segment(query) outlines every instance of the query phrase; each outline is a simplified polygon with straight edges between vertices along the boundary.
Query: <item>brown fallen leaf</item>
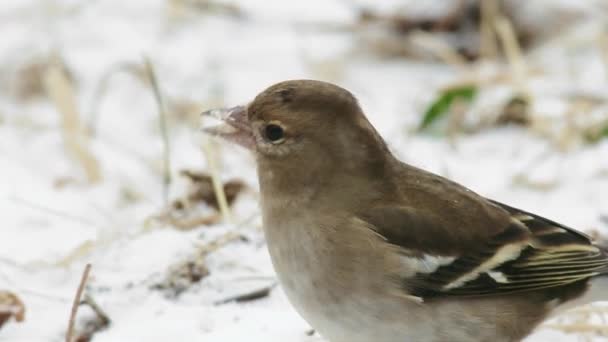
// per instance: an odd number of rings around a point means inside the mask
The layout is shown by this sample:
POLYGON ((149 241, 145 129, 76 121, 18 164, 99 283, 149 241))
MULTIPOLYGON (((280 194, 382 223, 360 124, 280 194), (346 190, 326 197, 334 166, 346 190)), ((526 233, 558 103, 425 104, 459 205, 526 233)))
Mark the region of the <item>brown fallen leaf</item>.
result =
MULTIPOLYGON (((163 222, 167 223, 178 229, 185 230, 193 229, 202 225, 211 225, 219 222, 223 218, 220 214, 220 206, 213 186, 212 177, 208 174, 204 172, 187 170, 182 170, 179 174, 188 179, 190 183, 185 195, 182 196, 173 201, 167 211, 156 218, 163 222), (199 209, 201 204, 214 210, 213 212, 202 214, 199 209)), ((241 180, 231 180, 223 184, 223 188, 228 206, 232 205, 238 196, 247 187, 241 180)))
POLYGON ((25 305, 17 295, 11 292, 7 291, 0 291, 0 329, 9 319, 14 318, 16 322, 22 322, 25 318, 25 305))
POLYGON ((529 100, 522 96, 515 96, 509 100, 504 107, 496 122, 497 125, 508 125, 510 124, 523 126, 527 126, 531 124, 531 120, 529 110, 530 105, 529 100))
MULTIPOLYGON (((202 202, 215 209, 215 210, 219 210, 219 204, 213 189, 212 178, 209 174, 199 171, 183 170, 179 173, 190 180, 191 186, 185 199, 190 203, 202 202)), ((228 204, 230 206, 245 187, 245 184, 239 180, 231 180, 223 184, 224 190, 228 204)), ((178 206, 183 205, 183 203, 175 202, 173 203, 178 206)))

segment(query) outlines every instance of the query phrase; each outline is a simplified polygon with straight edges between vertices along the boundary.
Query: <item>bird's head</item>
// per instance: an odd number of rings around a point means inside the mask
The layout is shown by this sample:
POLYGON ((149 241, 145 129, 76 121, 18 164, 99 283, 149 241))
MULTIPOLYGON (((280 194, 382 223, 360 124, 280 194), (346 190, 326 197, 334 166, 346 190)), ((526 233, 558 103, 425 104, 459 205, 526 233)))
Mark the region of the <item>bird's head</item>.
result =
POLYGON ((205 113, 222 118, 226 125, 204 129, 209 133, 220 136, 255 152, 261 184, 272 179, 280 184, 283 179, 292 184, 297 183, 309 184, 335 180, 336 176, 345 177, 360 175, 366 177, 383 171, 390 154, 383 140, 366 118, 356 99, 349 91, 330 83, 311 80, 293 80, 279 83, 271 86, 260 93, 248 105, 225 109, 213 110, 205 113))

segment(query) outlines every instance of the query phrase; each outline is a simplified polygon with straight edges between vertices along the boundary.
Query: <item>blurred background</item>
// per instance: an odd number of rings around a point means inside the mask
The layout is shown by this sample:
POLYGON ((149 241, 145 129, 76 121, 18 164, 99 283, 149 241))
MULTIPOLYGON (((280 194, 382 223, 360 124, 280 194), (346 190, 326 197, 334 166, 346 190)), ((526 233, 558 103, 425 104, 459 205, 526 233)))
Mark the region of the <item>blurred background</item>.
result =
MULTIPOLYGON (((80 303, 71 333, 74 341, 323 341, 290 307, 276 282, 265 246, 257 203, 257 182, 253 157, 241 149, 199 134, 201 110, 246 103, 265 87, 287 79, 310 78, 336 83, 354 92, 371 121, 402 160, 458 181, 485 196, 537 213, 600 237, 608 229, 608 3, 604 0, 482 0, 377 1, 365 0, 254 1, 250 0, 79 0, 2 0, 0 8, 0 341, 65 341, 73 299, 80 303)), ((599 304, 565 314, 541 326, 529 341, 607 340, 606 307, 599 304)))

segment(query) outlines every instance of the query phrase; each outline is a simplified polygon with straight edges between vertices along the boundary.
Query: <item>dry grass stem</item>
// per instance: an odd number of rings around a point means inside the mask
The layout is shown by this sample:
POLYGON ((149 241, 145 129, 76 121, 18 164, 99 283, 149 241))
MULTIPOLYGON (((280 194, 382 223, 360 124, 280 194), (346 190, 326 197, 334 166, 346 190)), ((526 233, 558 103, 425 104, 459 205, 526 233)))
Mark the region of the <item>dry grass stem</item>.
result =
POLYGON ((97 244, 97 241, 90 240, 86 240, 74 248, 66 255, 59 259, 55 264, 56 266, 65 267, 69 266, 73 262, 80 259, 93 251, 97 244))
POLYGON ((110 320, 108 315, 105 312, 90 295, 86 294, 84 296, 83 303, 85 303, 90 306, 93 311, 105 322, 109 324, 110 320))
POLYGON ((412 34, 410 37, 412 43, 426 50, 447 64, 463 71, 467 71, 467 60, 446 42, 429 33, 419 31, 412 34))
POLYGON ((156 102, 158 107, 160 131, 162 136, 164 149, 163 154, 163 202, 166 207, 169 201, 169 187, 171 182, 170 165, 170 149, 168 133, 166 108, 155 72, 151 62, 148 58, 144 58, 144 63, 150 84, 152 88, 156 102))
MULTIPOLYGON (((499 70, 499 71, 486 75, 467 75, 452 83, 446 85, 439 88, 438 92, 443 92, 458 88, 469 86, 474 86, 478 88, 483 88, 487 86, 493 86, 509 84, 513 79, 512 74, 506 70, 499 70)), ((539 76, 543 75, 543 70, 536 68, 532 68, 528 70, 528 75, 533 76, 539 76)))
POLYGON ((241 19, 246 17, 246 12, 236 5, 235 4, 223 3, 222 1, 200 0, 168 0, 167 3, 169 18, 175 22, 183 22, 183 17, 187 14, 194 15, 198 14, 219 15, 224 15, 236 18, 241 19))
POLYGON ((228 244, 235 241, 244 239, 244 237, 241 233, 234 231, 230 231, 220 236, 214 240, 208 243, 199 245, 200 248, 198 252, 200 255, 205 256, 210 254, 218 250, 228 244))
POLYGON ((219 168, 217 164, 216 152, 217 148, 213 144, 211 140, 205 138, 202 144, 202 148, 206 159, 209 171, 212 178, 212 183, 216 198, 219 206, 220 212, 222 216, 226 222, 232 222, 231 214, 226 195, 224 191, 223 184, 219 175, 219 168))
POLYGON ((528 94, 525 84, 526 76, 526 66, 516 34, 510 21, 506 17, 500 16, 496 18, 495 25, 496 31, 503 47, 506 56, 509 63, 514 81, 519 94, 528 94))
POLYGON ((234 302, 238 302, 236 303, 251 301, 267 297, 270 293, 273 288, 278 284, 275 282, 270 285, 257 289, 247 292, 233 296, 217 301, 213 304, 218 305, 234 302))
POLYGON ((55 62, 50 65, 46 71, 45 78, 45 84, 46 90, 61 115, 61 124, 64 142, 68 152, 79 161, 84 170, 89 183, 95 183, 101 180, 101 173, 98 161, 93 155, 88 146, 88 137, 82 124, 80 118, 76 103, 75 93, 72 83, 59 62, 55 62))
POLYGON ((608 335, 608 325, 593 324, 585 323, 575 323, 571 324, 547 324, 543 325, 543 327, 561 331, 567 333, 590 333, 602 335, 608 335))
POLYGON ((82 304, 90 307, 93 312, 94 312, 95 316, 86 320, 83 325, 79 330, 75 338, 76 342, 90 342, 95 334, 109 327, 111 323, 109 316, 107 315, 90 295, 85 294, 83 299, 82 304))
POLYGON ((191 218, 178 219, 174 217, 169 216, 168 221, 171 225, 179 230, 188 231, 196 228, 202 226, 209 226, 217 223, 221 221, 221 216, 216 214, 212 214, 207 216, 202 216, 191 218))
POLYGON ((597 41, 597 45, 603 62, 604 64, 604 72, 607 78, 608 76, 608 35, 604 32, 602 32, 602 33, 598 35, 597 41))
POLYGON ((73 342, 72 336, 73 338, 75 320, 77 315, 78 308, 81 300, 85 285, 89 275, 91 267, 91 264, 87 264, 84 270, 75 296, 72 305, 69 321, 69 323, 66 335, 66 342, 73 342))
POLYGON ((480 57, 483 59, 495 59, 498 54, 498 50, 495 31, 494 30, 496 18, 498 14, 498 2, 495 0, 485 0, 480 2, 480 18, 481 16, 480 25, 480 57))

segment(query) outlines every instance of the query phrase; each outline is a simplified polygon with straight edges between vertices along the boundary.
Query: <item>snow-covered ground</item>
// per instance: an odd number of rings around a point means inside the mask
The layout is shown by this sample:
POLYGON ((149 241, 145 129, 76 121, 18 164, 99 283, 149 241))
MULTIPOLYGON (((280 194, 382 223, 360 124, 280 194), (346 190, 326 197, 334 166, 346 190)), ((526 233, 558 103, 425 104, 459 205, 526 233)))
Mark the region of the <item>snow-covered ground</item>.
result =
MULTIPOLYGON (((219 300, 272 284, 275 280, 262 236, 256 200, 256 176, 252 157, 237 147, 216 143, 222 179, 240 178, 249 186, 232 208, 232 221, 183 231, 151 219, 164 211, 162 177, 163 147, 154 97, 138 73, 118 72, 108 79, 106 90, 98 91, 101 79, 119 65, 140 65, 146 55, 156 68, 159 84, 170 109, 189 108, 169 117, 170 166, 173 179, 168 196, 173 199, 184 194, 187 184, 177 175, 181 169, 206 170, 208 165, 201 148, 197 110, 222 105, 241 105, 270 84, 287 79, 312 78, 335 82, 355 92, 371 121, 403 160, 449 177, 489 197, 529 210, 583 230, 606 230, 608 224, 600 218, 608 215, 608 138, 593 145, 566 138, 561 123, 605 115, 608 109, 608 76, 606 26, 601 13, 585 10, 590 19, 531 52, 525 61, 529 71, 524 83, 534 99, 532 111, 536 117, 556 123, 551 137, 520 127, 492 127, 471 135, 458 135, 454 138, 412 133, 427 106, 437 95, 437 90, 464 79, 463 72, 453 66, 403 59, 384 59, 360 52, 363 42, 347 31, 320 29, 333 24, 348 26, 356 20, 356 9, 347 1, 233 1, 245 17, 235 16, 230 8, 197 11, 183 4, 189 1, 154 0, 120 1, 32 0, 2 0, 0 10, 0 290, 11 290, 23 299, 27 311, 24 323, 8 322, 0 331, 0 341, 63 341, 73 298, 86 262, 93 264, 87 290, 112 320, 111 327, 94 335, 94 341, 322 341, 321 337, 306 335, 310 327, 294 312, 278 286, 265 298, 244 303, 213 304, 219 300), (23 70, 32 60, 52 54, 59 55, 73 76, 78 108, 83 124, 94 122, 96 133, 87 146, 100 165, 102 181, 89 185, 78 161, 66 152, 57 107, 45 98, 20 99, 13 89, 23 82, 23 70), (150 288, 165 277, 170 266, 185 259, 216 238, 235 229, 247 239, 231 242, 205 258, 210 274, 175 299, 150 288), (594 98, 589 114, 580 114, 570 98, 594 98)), ((473 116, 495 111, 515 92, 509 82, 485 86, 470 110, 473 116)), ((541 327, 529 341, 575 341, 580 337, 541 327)), ((484 73, 509 72, 508 66, 489 65, 474 69, 484 73)), ((92 316, 84 307, 80 316, 92 316)), ((588 7, 600 2, 588 1, 588 7)))

